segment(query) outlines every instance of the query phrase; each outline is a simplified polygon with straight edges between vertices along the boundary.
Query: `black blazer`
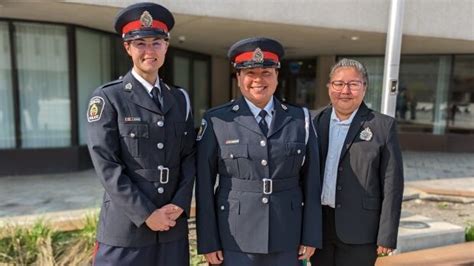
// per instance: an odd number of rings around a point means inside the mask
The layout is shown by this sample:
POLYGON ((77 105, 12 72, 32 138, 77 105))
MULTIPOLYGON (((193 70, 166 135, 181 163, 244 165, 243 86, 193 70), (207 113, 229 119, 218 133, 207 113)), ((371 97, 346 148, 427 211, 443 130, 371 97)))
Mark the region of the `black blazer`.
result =
MULTIPOLYGON (((402 203, 404 182, 402 157, 396 130, 397 126, 395 119, 372 110, 362 103, 352 122, 342 149, 338 167, 335 216, 337 236, 344 242, 350 244, 364 244, 371 243, 390 248, 396 248, 398 228, 402 203), (373 133, 370 138, 363 134, 369 130, 373 133)), ((332 110, 332 106, 328 106, 317 112, 313 120, 319 137, 321 168, 321 177, 323 180, 329 141, 329 123, 332 110)))

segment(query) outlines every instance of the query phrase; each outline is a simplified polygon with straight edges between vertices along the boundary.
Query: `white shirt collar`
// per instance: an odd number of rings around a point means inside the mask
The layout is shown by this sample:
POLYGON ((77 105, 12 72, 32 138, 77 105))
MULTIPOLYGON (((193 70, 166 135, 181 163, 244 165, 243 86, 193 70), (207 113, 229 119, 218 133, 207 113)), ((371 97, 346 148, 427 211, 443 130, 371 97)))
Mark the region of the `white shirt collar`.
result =
POLYGON ((338 118, 335 112, 334 107, 332 107, 331 120, 331 121, 338 122, 342 124, 346 124, 350 125, 351 124, 354 117, 358 110, 358 108, 352 112, 351 116, 346 120, 342 121, 338 118))
MULTIPOLYGON (((256 106, 250 101, 246 98, 244 96, 244 98, 248 105, 250 110, 256 119, 258 117, 261 110, 260 108, 256 106)), ((267 104, 263 109, 266 111, 267 111, 268 116, 271 118, 273 114, 273 110, 274 106, 273 96, 272 96, 267 104)))
POLYGON ((151 90, 155 87, 157 87, 160 91, 161 93, 160 80, 159 82, 159 77, 158 75, 155 84, 156 85, 152 85, 142 77, 132 68, 131 74, 132 74, 135 79, 137 79, 150 95, 151 95, 151 90))

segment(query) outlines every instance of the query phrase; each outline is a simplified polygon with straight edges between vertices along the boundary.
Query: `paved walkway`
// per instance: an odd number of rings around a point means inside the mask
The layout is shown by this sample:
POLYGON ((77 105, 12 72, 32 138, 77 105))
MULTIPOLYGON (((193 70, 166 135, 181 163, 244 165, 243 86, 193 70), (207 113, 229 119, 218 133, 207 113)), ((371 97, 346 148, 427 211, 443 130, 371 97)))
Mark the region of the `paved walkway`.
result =
MULTIPOLYGON (((0 177, 0 217, 40 214, 48 212, 69 211, 87 208, 99 207, 101 202, 103 190, 93 170, 64 174, 0 177)), ((425 180, 447 178, 474 177, 474 153, 437 153, 415 152, 404 152, 405 180, 410 181, 425 180)), ((464 186, 462 181, 455 181, 460 187, 464 186)))

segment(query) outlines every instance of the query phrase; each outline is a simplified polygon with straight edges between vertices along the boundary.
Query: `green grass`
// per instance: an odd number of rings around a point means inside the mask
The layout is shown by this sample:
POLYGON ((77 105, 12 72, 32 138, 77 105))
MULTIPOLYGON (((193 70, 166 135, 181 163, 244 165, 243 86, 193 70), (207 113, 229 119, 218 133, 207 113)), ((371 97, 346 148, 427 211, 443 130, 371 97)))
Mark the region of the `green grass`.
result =
POLYGON ((474 241, 474 221, 471 222, 470 221, 466 227, 465 232, 465 238, 466 242, 473 241, 474 241))
MULTIPOLYGON (((26 228, 16 225, 8 225, 2 229, 2 238, 0 238, 0 265, 40 265, 44 266, 67 265, 91 265, 93 252, 96 239, 96 231, 98 220, 98 213, 92 213, 86 216, 84 227, 80 230, 65 232, 53 230, 42 220, 38 220, 33 226, 26 228)), ((193 266, 206 265, 203 256, 197 254, 196 243, 195 224, 194 220, 190 220, 190 264, 193 266)))

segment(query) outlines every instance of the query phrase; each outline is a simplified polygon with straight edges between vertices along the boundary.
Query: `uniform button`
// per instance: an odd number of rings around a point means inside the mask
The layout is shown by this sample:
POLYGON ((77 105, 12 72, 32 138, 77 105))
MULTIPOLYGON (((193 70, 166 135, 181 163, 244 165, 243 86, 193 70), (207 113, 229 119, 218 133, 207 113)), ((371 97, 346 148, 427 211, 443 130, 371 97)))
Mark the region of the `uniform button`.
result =
POLYGON ((266 145, 266 141, 265 140, 261 140, 260 142, 260 146, 265 147, 266 145))
POLYGON ((262 160, 261 163, 263 166, 267 166, 268 163, 267 160, 262 160))
POLYGON ((304 202, 301 202, 301 206, 304 206, 304 202))
POLYGON ((342 186, 338 185, 337 188, 338 191, 341 191, 342 190, 342 186))
POLYGON ((159 187, 157 190, 158 193, 160 194, 164 193, 164 188, 163 187, 159 187))
POLYGON ((184 135, 187 136, 188 132, 186 132, 188 131, 184 132, 184 135))
POLYGON ((162 170, 163 169, 163 165, 159 165, 157 168, 158 170, 162 170))
POLYGON ((268 202, 268 198, 267 197, 263 197, 262 199, 262 203, 267 204, 268 202))
POLYGON ((297 151, 297 154, 301 154, 301 150, 299 148, 297 151))
POLYGON ((341 208, 341 204, 337 204, 336 207, 337 208, 341 208))
POLYGON ((159 127, 163 127, 164 126, 164 122, 165 121, 161 120, 157 122, 157 124, 159 127))
POLYGON ((225 210, 225 206, 223 205, 221 205, 220 208, 222 211, 225 210))
POLYGON ((164 144, 160 142, 160 143, 157 144, 157 148, 161 150, 162 149, 164 148, 164 144))
POLYGON ((230 158, 233 159, 234 157, 234 155, 232 154, 230 154, 230 158))
POLYGON ((133 138, 135 138, 136 134, 135 136, 135 133, 131 132, 133 133, 130 133, 130 137, 133 138))

